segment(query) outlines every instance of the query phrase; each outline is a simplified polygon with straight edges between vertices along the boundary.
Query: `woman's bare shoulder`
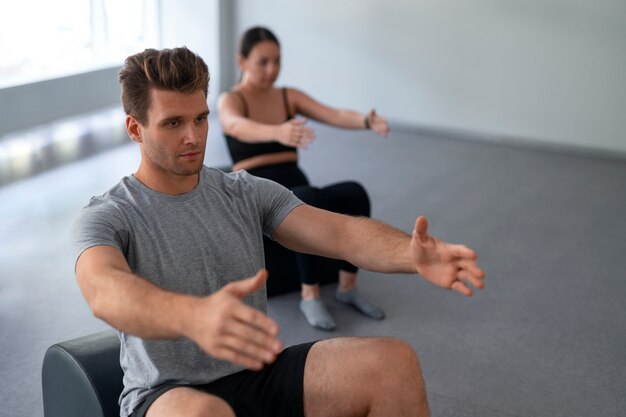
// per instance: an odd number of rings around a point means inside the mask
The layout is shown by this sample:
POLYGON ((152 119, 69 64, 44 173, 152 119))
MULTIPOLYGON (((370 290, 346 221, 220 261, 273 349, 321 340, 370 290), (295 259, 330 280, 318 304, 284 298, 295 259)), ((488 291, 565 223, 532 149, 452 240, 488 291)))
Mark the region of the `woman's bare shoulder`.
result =
POLYGON ((228 109, 233 110, 240 112, 245 110, 241 97, 239 97, 235 89, 227 91, 220 94, 217 101, 217 107, 221 112, 228 109))

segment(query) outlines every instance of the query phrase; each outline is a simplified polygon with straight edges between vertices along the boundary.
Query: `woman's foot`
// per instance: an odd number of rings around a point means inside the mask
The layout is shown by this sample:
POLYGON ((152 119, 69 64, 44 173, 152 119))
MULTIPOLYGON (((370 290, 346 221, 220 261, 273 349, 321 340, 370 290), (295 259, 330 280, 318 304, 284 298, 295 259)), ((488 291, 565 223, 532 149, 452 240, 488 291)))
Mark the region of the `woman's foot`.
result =
POLYGON ((339 289, 336 291, 335 296, 336 300, 344 304, 351 306, 364 315, 373 319, 380 320, 385 319, 385 312, 379 307, 372 304, 361 295, 356 288, 346 291, 339 289))
POLYGON ((319 297, 301 300, 300 305, 300 309, 309 324, 314 327, 324 330, 330 331, 335 329, 336 325, 332 317, 319 297))

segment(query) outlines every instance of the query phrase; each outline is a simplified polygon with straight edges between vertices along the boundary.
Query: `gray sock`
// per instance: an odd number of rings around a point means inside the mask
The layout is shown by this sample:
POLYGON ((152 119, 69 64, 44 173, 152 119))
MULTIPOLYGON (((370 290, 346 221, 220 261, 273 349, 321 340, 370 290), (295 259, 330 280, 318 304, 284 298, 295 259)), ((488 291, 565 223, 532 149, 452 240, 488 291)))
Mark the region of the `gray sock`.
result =
POLYGON ((340 302, 354 307, 358 311, 367 316, 374 319, 380 320, 384 319, 385 315, 384 311, 379 307, 372 304, 368 301, 358 292, 356 288, 351 289, 353 290, 345 291, 341 291, 338 289, 335 294, 335 298, 340 302))
POLYGON ((307 321, 311 326, 319 328, 323 330, 331 330, 335 329, 336 325, 332 317, 319 297, 307 300, 301 300, 300 305, 300 309, 307 321))

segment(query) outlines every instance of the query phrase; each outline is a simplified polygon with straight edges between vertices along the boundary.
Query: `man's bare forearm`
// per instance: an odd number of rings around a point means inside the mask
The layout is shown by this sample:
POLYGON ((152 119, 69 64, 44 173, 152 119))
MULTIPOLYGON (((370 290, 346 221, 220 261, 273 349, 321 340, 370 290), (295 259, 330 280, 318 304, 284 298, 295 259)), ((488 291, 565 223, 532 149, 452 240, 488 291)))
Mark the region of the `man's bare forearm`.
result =
POLYGON ((400 230, 377 220, 363 217, 356 217, 344 216, 343 232, 339 236, 339 247, 342 252, 342 258, 361 268, 372 271, 386 273, 417 273, 415 265, 410 248, 411 236, 400 230))
MULTIPOLYGON (((95 316, 105 321, 113 327, 126 333, 147 338, 176 338, 185 336, 188 320, 193 314, 192 310, 198 298, 191 296, 169 292, 158 287, 141 277, 136 275, 122 267, 98 265, 97 255, 92 253, 82 256, 77 266, 77 278, 80 288, 95 316)), ((113 250, 105 247, 104 251, 113 250)))
POLYGON ((278 242, 295 251, 314 254, 326 257, 346 260, 361 268, 373 271, 387 273, 417 273, 411 250, 411 236, 400 230, 376 220, 363 217, 354 217, 334 213, 303 204, 294 209, 283 221, 275 231, 273 236, 278 242))
POLYGON ((279 328, 275 322, 260 311, 243 303, 243 299, 263 287, 267 278, 267 271, 261 269, 255 276, 230 283, 208 296, 198 297, 165 291, 143 278, 132 273, 124 257, 117 249, 105 245, 89 249, 82 254, 77 263, 76 274, 80 288, 95 315, 123 332, 147 339, 166 339, 189 338, 209 355, 256 370, 273 361, 282 349, 282 344, 278 339, 279 328))

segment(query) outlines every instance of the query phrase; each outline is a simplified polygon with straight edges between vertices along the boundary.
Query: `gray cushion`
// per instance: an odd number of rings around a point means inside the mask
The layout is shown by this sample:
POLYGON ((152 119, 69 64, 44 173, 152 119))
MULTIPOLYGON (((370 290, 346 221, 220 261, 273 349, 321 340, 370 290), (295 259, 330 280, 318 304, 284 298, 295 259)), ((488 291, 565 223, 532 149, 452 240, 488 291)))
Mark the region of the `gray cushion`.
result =
POLYGON ((46 352, 43 363, 42 374, 42 380, 44 411, 44 417, 119 417, 118 399, 123 387, 123 373, 119 363, 120 342, 115 331, 111 330, 78 338, 53 345, 46 352))

